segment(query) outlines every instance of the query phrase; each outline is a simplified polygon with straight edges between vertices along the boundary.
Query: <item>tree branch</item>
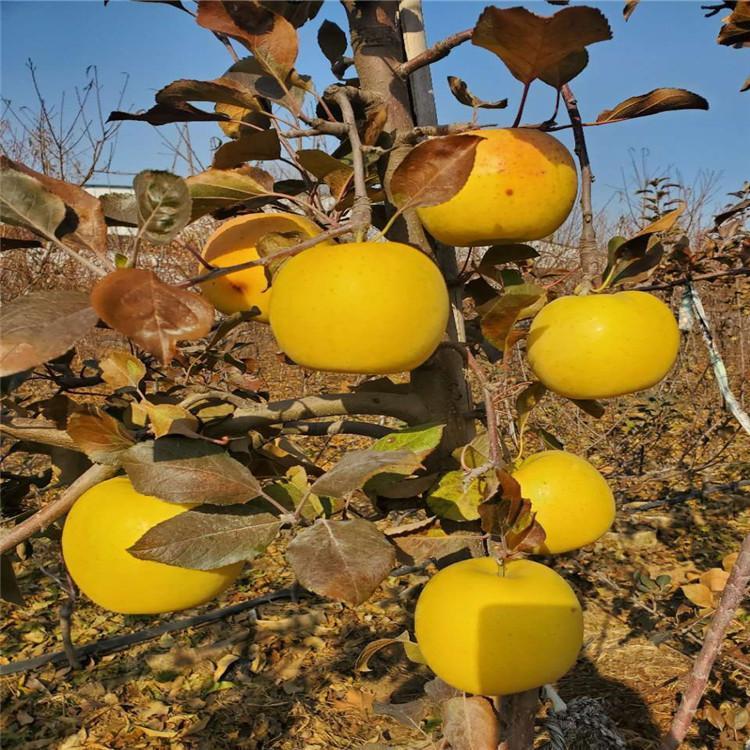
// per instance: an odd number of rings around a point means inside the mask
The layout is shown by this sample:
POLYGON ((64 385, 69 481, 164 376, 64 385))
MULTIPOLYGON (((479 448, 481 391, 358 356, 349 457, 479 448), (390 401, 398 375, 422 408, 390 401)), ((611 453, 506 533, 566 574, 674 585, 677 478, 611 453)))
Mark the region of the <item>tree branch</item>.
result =
POLYGON ((333 97, 341 109, 343 120, 347 127, 349 140, 352 151, 353 178, 355 195, 351 213, 351 221, 360 227, 360 231, 370 226, 372 210, 370 201, 367 195, 366 184, 366 175, 361 142, 351 102, 345 90, 341 89, 335 91, 333 97))
POLYGON ((706 687, 711 670, 719 652, 725 631, 746 593, 750 579, 750 533, 744 539, 737 559, 732 569, 702 646, 691 671, 681 702, 673 719, 669 734, 662 740, 661 750, 677 750, 685 737, 706 687))
POLYGON ((338 420, 325 422, 314 422, 298 421, 285 423, 281 431, 284 434, 294 434, 308 436, 329 436, 343 434, 360 435, 374 439, 378 439, 392 433, 394 429, 378 424, 348 420, 338 420))
POLYGON ((0 434, 18 440, 41 444, 81 452, 68 433, 51 425, 55 424, 46 420, 26 419, 18 419, 13 422, 0 422, 0 434))
POLYGON ((432 47, 402 64, 396 69, 396 73, 401 79, 405 79, 414 71, 444 58, 449 54, 451 50, 471 39, 474 29, 472 28, 454 34, 438 42, 432 47))
POLYGON ((176 286, 185 288, 206 282, 225 275, 257 266, 265 266, 281 258, 293 256, 324 241, 355 231, 360 228, 350 222, 328 230, 297 244, 279 251, 271 255, 243 263, 219 268, 215 268, 208 272, 180 283, 176 286))
POLYGON ((693 276, 689 278, 682 278, 671 282, 667 282, 659 284, 642 285, 631 287, 636 290, 649 291, 668 290, 680 286, 684 286, 691 282, 716 280, 720 278, 737 276, 750 275, 750 268, 732 268, 724 271, 693 276))
POLYGON ((225 421, 213 428, 212 432, 219 434, 239 434, 268 425, 291 422, 319 417, 343 416, 360 414, 390 416, 410 424, 426 423, 430 421, 430 414, 420 398, 414 394, 403 394, 368 392, 351 392, 353 393, 325 394, 262 404, 245 409, 238 409, 232 418, 225 421))
POLYGON ((466 348, 466 360, 469 367, 476 376, 482 390, 484 399, 487 425, 487 432, 489 440, 489 457, 491 462, 494 467, 500 467, 502 463, 500 455, 500 447, 497 416, 492 395, 486 375, 477 361, 470 351, 466 348))
POLYGON ((118 466, 95 464, 85 472, 58 497, 46 505, 29 518, 7 531, 0 539, 0 553, 8 552, 33 534, 41 530, 66 513, 83 493, 97 484, 113 476, 118 470, 118 466))
POLYGON ((581 168, 581 191, 580 202, 582 214, 582 225, 579 248, 581 269, 586 279, 591 281, 598 272, 596 235, 593 223, 592 194, 592 184, 594 179, 587 150, 582 122, 576 99, 568 84, 564 84, 560 90, 567 109, 573 131, 575 143, 575 151, 581 168))

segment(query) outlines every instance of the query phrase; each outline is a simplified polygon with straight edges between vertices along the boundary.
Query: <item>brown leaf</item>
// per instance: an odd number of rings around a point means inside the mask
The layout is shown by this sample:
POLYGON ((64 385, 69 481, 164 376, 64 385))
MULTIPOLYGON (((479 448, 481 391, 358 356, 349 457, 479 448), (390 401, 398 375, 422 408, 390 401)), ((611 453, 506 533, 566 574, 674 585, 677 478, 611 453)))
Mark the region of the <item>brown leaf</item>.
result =
POLYGON ((681 587, 683 593, 689 601, 701 608, 714 608, 714 596, 710 589, 703 583, 696 584, 688 584, 681 587))
POLYGON ((436 530, 425 534, 414 534, 395 536, 391 540, 404 554, 408 556, 413 564, 420 564, 431 559, 439 560, 446 557, 464 553, 468 556, 478 556, 484 554, 481 535, 463 532, 447 534, 441 530, 436 530))
POLYGON ((626 0, 622 11, 625 21, 629 20, 636 8, 640 0, 626 0))
POLYGON ((455 76, 448 76, 447 78, 450 90, 454 97, 462 104, 476 108, 493 109, 505 109, 509 103, 507 98, 495 101, 489 101, 483 100, 477 97, 470 91, 466 82, 460 78, 455 76))
POLYGON ((334 521, 318 519, 313 525, 299 533, 288 546, 287 558, 302 586, 322 596, 343 601, 355 607, 367 600, 393 568, 395 561, 395 550, 373 523, 360 519, 334 521))
POLYGON ((341 497, 361 487, 374 476, 382 472, 395 473, 407 475, 421 467, 420 457, 411 450, 378 451, 373 449, 347 452, 333 468, 314 482, 310 491, 320 496, 341 497))
POLYGON ((724 24, 721 28, 716 41, 721 45, 737 47, 745 47, 750 45, 750 3, 746 0, 740 0, 736 4, 731 14, 722 19, 724 24))
POLYGON ((194 437, 199 424, 198 419, 187 410, 175 404, 164 403, 156 404, 146 401, 141 403, 147 413, 150 421, 151 431, 156 438, 172 434, 194 437))
POLYGON ((596 123, 609 123, 651 115, 669 111, 688 109, 709 110, 708 101, 699 95, 684 89, 672 88, 657 88, 645 94, 631 97, 621 102, 611 109, 603 111, 597 116, 596 123))
POLYGON ((262 486, 246 467, 219 447, 203 441, 172 437, 136 444, 122 456, 122 463, 136 490, 143 494, 157 496, 169 502, 182 503, 204 503, 218 505, 226 505, 244 503, 262 495, 262 486))
POLYGON ((5 554, 0 556, 0 596, 4 601, 21 606, 24 606, 24 599, 19 587, 10 556, 5 554))
POLYGON ((102 378, 109 385, 116 389, 126 387, 137 389, 140 382, 146 375, 146 367, 138 358, 128 352, 122 351, 113 351, 108 353, 106 357, 100 361, 99 365, 102 372, 102 378))
POLYGON ((123 424, 110 415, 93 405, 87 404, 77 411, 71 414, 67 423, 67 432, 76 444, 93 462, 114 465, 119 464, 122 454, 135 444, 135 437, 123 424))
POLYGON ((725 571, 730 572, 735 564, 739 555, 739 552, 734 552, 727 555, 722 558, 722 566, 725 571))
POLYGON ((552 70, 573 52, 583 49, 586 45, 610 39, 612 35, 607 19, 599 10, 590 7, 580 6, 565 8, 550 17, 537 15, 521 7, 500 9, 495 7, 487 7, 480 16, 473 33, 472 43, 490 50, 501 58, 514 77, 528 85, 546 71, 552 70))
POLYGON ((281 526, 279 519, 269 513, 259 513, 246 506, 232 506, 219 509, 209 507, 189 510, 152 527, 127 550, 139 559, 153 560, 176 566, 201 570, 210 570, 245 560, 251 560, 263 552, 279 533, 281 526))
POLYGON ((170 105, 188 101, 197 101, 231 105, 248 109, 259 109, 259 102, 254 92, 230 77, 221 77, 214 80, 204 81, 189 79, 176 80, 157 92, 155 98, 157 104, 165 104, 170 105))
POLYGON ((236 1, 222 0, 199 0, 198 5, 197 23, 202 27, 225 34, 235 39, 249 49, 266 71, 278 79, 285 80, 295 65, 298 52, 298 39, 296 30, 285 18, 269 10, 253 0, 236 1))
POLYGON ((13 161, 4 156, 0 156, 0 168, 5 169, 13 169, 34 178, 49 192, 59 197, 68 208, 65 218, 57 230, 57 236, 66 236, 66 242, 78 247, 84 247, 102 256, 106 254, 107 231, 102 208, 98 199, 80 187, 35 171, 21 163, 13 161))
POLYGON ((358 656, 354 666, 355 671, 363 672, 367 672, 371 671, 369 667, 369 660, 379 651, 388 646, 398 644, 402 645, 410 661, 417 663, 425 663, 417 644, 411 641, 408 631, 404 631, 399 636, 391 638, 383 638, 372 641, 365 646, 358 656))
POLYGON ((267 195, 273 191, 273 179, 265 171, 252 167, 244 167, 237 169, 209 169, 186 178, 192 201, 191 221, 215 210, 228 207, 267 195))
POLYGON ((477 135, 453 135, 433 138, 418 145, 412 149, 391 176, 390 188, 394 203, 400 208, 438 205, 449 200, 462 189, 468 178, 474 165, 476 149, 483 139, 477 135))
POLYGON ((280 145, 277 130, 254 131, 247 130, 238 139, 221 145, 214 153, 212 167, 219 169, 223 169, 236 167, 245 162, 260 160, 274 160, 280 158, 280 145))
POLYGON ((443 735, 453 750, 496 750, 499 742, 499 727, 497 718, 488 700, 478 696, 468 697, 464 695, 447 700, 441 707, 443 718, 443 735))
POLYGON ((711 592, 718 593, 723 591, 729 577, 729 572, 718 568, 711 568, 700 576, 700 582, 708 588, 711 592))
POLYGON ((564 58, 558 63, 540 72, 539 79, 556 89, 560 89, 564 84, 569 82, 583 71, 587 65, 589 60, 588 50, 584 49, 580 49, 572 52, 564 58))
POLYGON ((92 309, 87 293, 59 290, 34 292, 4 304, 0 313, 0 327, 2 334, 0 345, 0 376, 10 375, 35 367, 63 354, 92 329, 97 321, 97 313, 92 309))
POLYGON ((494 346, 501 351, 506 351, 510 344, 511 334, 515 325, 526 309, 530 307, 545 295, 545 290, 533 284, 518 284, 507 288, 504 294, 480 306, 478 310, 481 316, 481 328, 483 336, 494 346))
POLYGON ((323 180, 329 187, 333 196, 337 201, 341 199, 352 181, 353 173, 353 167, 319 149, 302 149, 297 152, 297 158, 299 162, 306 170, 319 179, 323 180))
POLYGON ((156 357, 164 364, 170 362, 175 353, 177 341, 198 339, 208 334, 213 323, 214 311, 209 302, 197 294, 165 284, 151 271, 140 269, 121 269, 109 274, 97 283, 91 293, 91 302, 94 309, 106 323, 130 338, 143 349, 156 357))
POLYGON ((229 119, 228 115, 220 111, 212 112, 207 112, 182 101, 171 101, 167 103, 159 103, 144 112, 135 113, 120 111, 110 112, 107 122, 122 121, 135 121, 146 122, 155 126, 183 122, 225 121, 229 119))

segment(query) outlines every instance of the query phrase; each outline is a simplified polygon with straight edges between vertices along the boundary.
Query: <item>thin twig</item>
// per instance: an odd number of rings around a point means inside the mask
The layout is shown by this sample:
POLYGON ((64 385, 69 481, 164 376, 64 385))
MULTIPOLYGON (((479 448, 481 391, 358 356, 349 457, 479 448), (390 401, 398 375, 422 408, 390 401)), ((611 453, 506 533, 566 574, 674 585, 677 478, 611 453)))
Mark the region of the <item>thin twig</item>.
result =
POLYGON ((350 222, 328 230, 297 244, 279 251, 269 256, 238 264, 214 269, 206 273, 182 282, 176 286, 185 288, 206 282, 225 275, 257 266, 264 266, 283 258, 290 257, 320 243, 357 230, 356 226, 350 222))
POLYGON ((500 454, 500 447, 497 416, 492 395, 487 378, 481 366, 472 354, 467 347, 466 352, 466 360, 469 367, 478 379, 483 392, 489 441, 490 460, 495 467, 500 467, 502 464, 500 454))
POLYGON ((573 130, 575 145, 575 151, 581 168, 581 190, 580 203, 582 214, 582 225, 579 249, 580 262, 582 273, 587 280, 591 281, 598 271, 597 260, 597 246, 596 235, 593 222, 592 191, 593 176, 587 150, 581 117, 575 96, 567 83, 561 87, 561 93, 566 106, 573 130))
POLYGON ((704 281, 708 281, 726 277, 733 277, 746 275, 750 275, 750 268, 743 267, 730 269, 724 271, 693 276, 689 278, 681 278, 675 281, 658 284, 643 285, 631 287, 636 290, 649 291, 668 290, 680 286, 684 286, 691 282, 704 281))
POLYGON ((354 190, 354 199, 351 214, 351 221, 360 227, 358 233, 364 232, 371 223, 371 207, 366 188, 366 175, 360 138, 352 106, 346 92, 340 89, 334 93, 333 97, 341 109, 343 119, 348 129, 348 135, 352 153, 352 159, 354 190))
POLYGON ((514 121, 512 127, 516 129, 520 125, 530 87, 530 83, 525 83, 524 86, 522 96, 520 101, 518 110, 514 121))
POLYGON ((86 471, 57 498, 42 508, 33 515, 4 534, 0 540, 0 553, 8 552, 35 533, 41 530, 66 513, 83 493, 97 484, 113 476, 118 470, 117 466, 95 464, 86 471))
POLYGON ((403 63, 396 69, 396 73, 401 79, 405 79, 414 71, 448 56, 451 50, 471 39, 474 29, 470 28, 454 34, 438 42, 430 48, 409 60, 403 63))

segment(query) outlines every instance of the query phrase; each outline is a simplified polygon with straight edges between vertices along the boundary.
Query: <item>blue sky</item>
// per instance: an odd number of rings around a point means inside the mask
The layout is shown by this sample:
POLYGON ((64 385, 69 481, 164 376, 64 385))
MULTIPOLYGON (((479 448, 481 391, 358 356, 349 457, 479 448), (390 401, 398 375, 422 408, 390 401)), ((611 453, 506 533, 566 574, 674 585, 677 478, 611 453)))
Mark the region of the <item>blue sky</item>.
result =
MULTIPOLYGON (((711 110, 674 112, 588 130, 589 149, 596 176, 595 202, 605 206, 630 170, 632 155, 640 161, 644 149, 652 174, 676 167, 689 185, 705 170, 720 174, 718 205, 725 203, 724 192, 737 189, 750 175, 746 124, 750 119, 750 92, 738 92, 750 69, 750 51, 721 47, 715 43, 721 16, 705 19, 698 2, 643 1, 627 24, 621 19, 622 2, 591 3, 607 14, 615 39, 590 46, 590 66, 572 83, 584 117, 590 119, 623 99, 661 86, 684 87, 708 98, 711 110)), ((229 65, 227 51, 206 31, 199 28, 189 16, 163 5, 114 0, 105 8, 100 0, 79 1, 59 0, 41 2, 2 0, 0 7, 2 41, 0 90, 17 106, 34 104, 26 62, 34 60, 45 96, 54 103, 62 91, 84 82, 86 66, 97 65, 106 111, 113 109, 125 73, 130 74, 124 108, 145 109, 152 105, 154 91, 178 78, 212 79, 219 76, 229 65)), ((482 111, 480 122, 510 125, 522 88, 491 52, 466 44, 432 67, 440 122, 465 121, 472 111, 455 101, 447 89, 446 75, 464 77, 475 94, 486 99, 510 98, 508 110, 482 111)), ((170 168, 172 158, 153 127, 143 123, 126 122, 120 131, 114 168, 128 173, 147 168, 170 168)), ((339 1, 328 0, 317 18, 302 28, 298 70, 311 75, 321 90, 334 80, 314 38, 325 17, 345 26, 345 15, 339 1)), ((444 0, 427 0, 424 9, 430 42, 472 25, 486 3, 444 0)), ((554 90, 538 82, 531 90, 524 121, 533 122, 547 119, 553 106, 554 90)), ((204 161, 210 161, 210 141, 221 133, 213 123, 190 126, 194 144, 204 161)), ((540 14, 552 14, 557 8, 541 2, 520 3, 540 14)), ((170 139, 176 138, 173 126, 160 129, 170 139)), ((569 130, 557 135, 572 148, 569 130)), ((114 177, 112 183, 129 179, 114 177)))

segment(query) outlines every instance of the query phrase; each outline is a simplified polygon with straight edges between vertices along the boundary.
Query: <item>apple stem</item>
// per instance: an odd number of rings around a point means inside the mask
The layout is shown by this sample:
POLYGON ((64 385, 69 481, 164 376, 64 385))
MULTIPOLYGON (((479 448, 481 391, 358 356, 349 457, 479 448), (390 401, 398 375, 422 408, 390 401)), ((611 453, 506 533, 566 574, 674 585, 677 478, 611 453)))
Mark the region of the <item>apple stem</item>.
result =
POLYGON ((526 101, 530 87, 530 82, 524 83, 524 87, 518 110, 514 121, 512 127, 515 128, 519 126, 521 121, 526 101))

